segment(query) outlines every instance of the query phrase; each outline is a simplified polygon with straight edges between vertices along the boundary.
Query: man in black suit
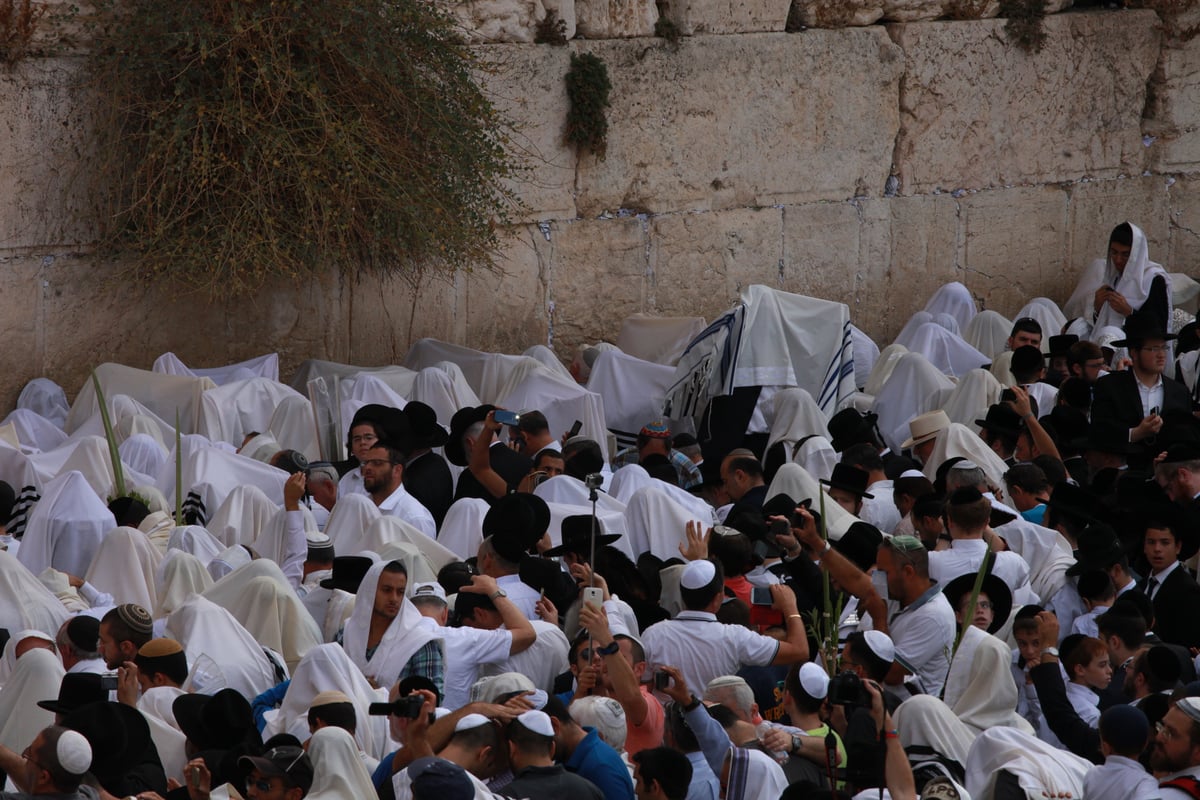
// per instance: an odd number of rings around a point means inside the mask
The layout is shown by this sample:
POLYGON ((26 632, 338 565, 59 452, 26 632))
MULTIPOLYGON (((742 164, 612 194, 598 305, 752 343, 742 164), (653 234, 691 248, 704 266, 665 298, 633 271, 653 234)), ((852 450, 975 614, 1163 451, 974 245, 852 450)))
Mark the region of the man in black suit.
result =
POLYGON ((437 422, 436 410, 420 401, 408 401, 404 410, 409 420, 411 432, 411 448, 408 460, 405 465, 403 484, 406 490, 424 505, 431 513, 439 530, 446 513, 454 498, 454 480, 446 460, 432 449, 445 445, 448 439, 447 431, 437 422))
POLYGON ((473 497, 483 499, 491 503, 508 493, 516 490, 521 480, 530 472, 532 465, 530 459, 505 446, 496 436, 500 426, 491 414, 495 406, 485 404, 474 408, 469 407, 458 410, 451 419, 449 438, 445 446, 446 457, 452 463, 467 468, 459 477, 454 496, 455 501, 464 497, 473 497), (482 464, 472 463, 471 457, 477 448, 487 448, 488 460, 482 464))
POLYGON ((1171 505, 1161 505, 1148 509, 1140 515, 1143 521, 1144 555, 1149 565, 1150 576, 1137 585, 1139 589, 1151 599, 1155 619, 1153 631, 1165 642, 1189 648, 1200 647, 1200 616, 1196 610, 1200 605, 1200 587, 1180 561, 1196 554, 1198 541, 1194 529, 1187 525, 1180 511, 1171 505))
POLYGON ((1163 375, 1167 360, 1167 342, 1177 337, 1167 333, 1152 314, 1135 314, 1129 316, 1123 328, 1126 339, 1114 341, 1113 346, 1127 346, 1132 364, 1130 370, 1111 373, 1099 379, 1095 384, 1091 415, 1092 422, 1115 423, 1129 430, 1129 442, 1151 445, 1163 425, 1163 416, 1172 412, 1191 413, 1191 401, 1189 393, 1183 385, 1163 375))

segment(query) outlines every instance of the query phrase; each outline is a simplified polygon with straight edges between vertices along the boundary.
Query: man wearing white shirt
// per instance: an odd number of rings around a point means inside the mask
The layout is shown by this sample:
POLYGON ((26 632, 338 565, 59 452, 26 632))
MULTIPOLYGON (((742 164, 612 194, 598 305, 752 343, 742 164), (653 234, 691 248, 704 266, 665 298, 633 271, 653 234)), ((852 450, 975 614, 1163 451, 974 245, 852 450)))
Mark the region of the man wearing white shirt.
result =
POLYGON ((365 452, 361 467, 364 487, 382 514, 396 517, 414 526, 431 538, 436 538, 436 527, 432 514, 415 498, 407 492, 402 483, 404 470, 404 453, 392 442, 382 441, 376 443, 365 452))
POLYGON ((847 449, 842 456, 841 463, 856 467, 868 473, 867 494, 871 495, 871 499, 863 499, 859 517, 884 532, 891 534, 901 522, 901 514, 896 505, 893 493, 894 481, 888 480, 884 471, 883 462, 876 448, 868 444, 858 444, 847 449))
POLYGON ((100 674, 106 672, 107 668, 99 652, 99 620, 92 616, 82 615, 71 618, 63 623, 56 635, 57 648, 67 673, 93 673, 100 674))
POLYGON ((482 527, 484 538, 477 551, 477 568, 479 573, 494 578, 498 586, 529 620, 538 618, 536 606, 541 597, 541 593, 522 581, 520 574, 521 563, 545 533, 550 521, 550 509, 541 498, 528 494, 509 494, 496 501, 485 516, 482 527))
MULTIPOLYGON (((976 573, 990 547, 984 538, 992 508, 990 501, 973 487, 962 487, 951 493, 946 508, 947 524, 952 541, 949 549, 929 553, 929 578, 944 584, 963 573, 976 573)), ((993 573, 1003 580, 1014 594, 1014 602, 1022 605, 1037 602, 1037 598, 1029 586, 1030 568, 1021 556, 1011 551, 1002 551, 995 554, 993 573)))

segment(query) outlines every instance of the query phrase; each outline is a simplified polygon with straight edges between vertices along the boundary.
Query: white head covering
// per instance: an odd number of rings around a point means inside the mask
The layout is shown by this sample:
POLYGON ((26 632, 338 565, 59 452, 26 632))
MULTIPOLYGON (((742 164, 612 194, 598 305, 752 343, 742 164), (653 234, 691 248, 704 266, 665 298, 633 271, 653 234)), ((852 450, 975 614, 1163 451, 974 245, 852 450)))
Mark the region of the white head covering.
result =
MULTIPOLYGON (((283 508, 277 508, 251 546, 261 557, 269 559, 282 566, 288 558, 288 512, 283 508)), ((301 504, 297 513, 301 515, 303 527, 306 534, 319 532, 317 523, 313 514, 308 508, 301 504)))
POLYGON ((756 800, 760 798, 777 798, 789 784, 780 765, 770 756, 761 750, 736 747, 730 749, 729 777, 725 796, 727 800, 756 800))
POLYGON ((229 382, 204 392, 202 396, 197 431, 215 441, 223 441, 239 446, 245 436, 252 431, 268 432, 270 422, 276 408, 285 398, 306 399, 295 390, 270 378, 253 377, 229 382))
POLYGON ((1037 297, 1028 302, 1013 318, 1014 322, 1026 317, 1030 317, 1036 320, 1042 328, 1041 348, 1044 354, 1049 352, 1049 337, 1058 334, 1066 323, 1067 319, 1056 303, 1046 297, 1037 297))
POLYGON ((814 436, 803 442, 794 452, 791 457, 793 462, 800 464, 807 472, 818 480, 829 480, 832 474, 834 466, 840 461, 839 456, 828 439, 822 436, 814 436))
POLYGON ((459 408, 468 406, 475 407, 481 403, 462 375, 461 369, 452 374, 440 366, 422 368, 414 378, 410 396, 412 400, 417 400, 433 408, 441 425, 448 425, 450 419, 459 408))
POLYGON ((382 758, 389 749, 387 721, 385 717, 369 715, 369 704, 386 700, 387 689, 373 689, 340 644, 321 644, 309 651, 296 668, 284 698, 277 712, 268 712, 264 739, 285 732, 293 734, 303 742, 309 735, 307 713, 317 695, 327 691, 339 691, 346 695, 355 708, 357 724, 354 738, 359 749, 375 758, 382 758))
POLYGON ((263 645, 281 654, 290 670, 294 669, 305 653, 322 642, 321 632, 275 562, 260 558, 236 570, 215 583, 203 596, 226 609, 263 645))
POLYGON ((602 398, 605 420, 610 429, 622 431, 638 431, 647 420, 655 419, 661 416, 666 394, 674 379, 674 368, 668 365, 646 361, 614 350, 602 353, 594 362, 586 384, 589 391, 599 394, 602 398))
POLYGON ((678 545, 684 541, 686 524, 696 519, 692 511, 676 502, 666 491, 653 485, 636 491, 630 499, 625 512, 625 524, 629 544, 634 553, 650 552, 663 560, 678 555, 678 545))
POLYGON ((919 327, 927 323, 933 322, 933 315, 928 312, 922 310, 916 312, 911 316, 892 343, 904 346, 907 350, 909 347, 909 343, 919 327))
POLYGON ((166 617, 182 606, 190 598, 204 592, 213 585, 212 578, 201 561, 191 554, 176 550, 169 553, 162 563, 157 573, 157 605, 152 607, 155 619, 166 617))
POLYGON ((828 438, 827 420, 807 390, 797 388, 780 389, 773 397, 774 413, 767 445, 767 449, 779 442, 795 443, 809 436, 818 435, 828 438))
MULTIPOLYGON (((815 478, 799 465, 792 463, 781 466, 768 488, 766 497, 769 499, 778 494, 785 494, 798 503, 806 499, 812 499, 812 509, 820 512, 820 501, 818 493, 823 491, 815 478)), ((828 533, 833 540, 837 541, 854 522, 858 522, 859 518, 849 513, 825 493, 825 514, 828 533)))
POLYGON ((225 549, 225 546, 204 528, 197 525, 188 525, 174 528, 171 532, 167 547, 171 550, 179 550, 190 554, 196 557, 206 566, 225 549))
MULTIPOLYGON (((915 746, 926 747, 961 766, 965 766, 971 745, 975 738, 976 731, 964 724, 942 700, 930 695, 918 695, 905 700, 897 709, 894 718, 902 746, 906 749, 915 746)), ((1011 670, 1007 670, 1006 676, 1012 683, 1011 670)))
POLYGON ((53 422, 31 410, 23 408, 15 408, 0 424, 13 424, 19 442, 24 452, 39 452, 53 450, 63 445, 67 438, 66 434, 53 422))
POLYGON ((234 380, 241 380, 247 377, 264 377, 276 381, 279 377, 278 363, 280 358, 276 352, 243 361, 218 367, 204 368, 189 368, 173 352, 167 352, 157 358, 152 366, 152 371, 165 374, 190 376, 209 377, 219 386, 234 380))
POLYGON ((984 366, 989 360, 987 356, 970 346, 957 334, 934 322, 922 325, 915 331, 907 345, 911 352, 920 353, 944 374, 956 377, 974 369, 984 366))
POLYGON ((343 641, 346 651, 365 676, 373 680, 379 686, 389 686, 394 683, 410 658, 422 647, 432 641, 442 642, 440 636, 421 625, 422 614, 406 598, 402 600, 400 611, 388 627, 369 662, 366 656, 367 642, 376 592, 381 574, 388 562, 379 562, 369 570, 361 583, 355 608, 344 628, 343 641))
MULTIPOLYGON (((145 408, 159 419, 174 419, 178 410, 182 432, 194 432, 201 392, 216 385, 211 379, 163 375, 118 364, 104 363, 95 368, 95 374, 107 399, 113 402, 118 395, 126 395, 143 404, 145 408)), ((71 434, 98 414, 98 403, 92 377, 90 375, 83 383, 69 412, 65 429, 71 434)))
POLYGON ((31 629, 39 630, 53 637, 68 617, 67 611, 55 595, 13 555, 6 551, 0 551, 0 626, 11 631, 31 629))
POLYGON ((966 328, 962 335, 966 342, 989 358, 994 358, 1005 350, 1012 326, 1012 322, 994 310, 986 309, 979 312, 966 328))
POLYGON ((456 554, 461 559, 465 560, 476 555, 482 539, 482 522, 491 506, 486 501, 478 498, 461 498, 450 506, 443 521, 438 537, 438 542, 456 554))
POLYGON ((880 349, 872 338, 855 326, 851 324, 850 329, 853 351, 856 387, 864 387, 874 366, 880 355, 880 349))
POLYGON ((153 479, 157 477, 164 467, 168 455, 167 451, 158 440, 149 434, 141 433, 136 433, 127 438, 119 446, 119 454, 122 462, 137 471, 153 479))
POLYGON ((72 470, 56 478, 46 485, 42 496, 30 514, 21 546, 18 551, 18 560, 36 575, 49 566, 76 576, 85 576, 105 534, 117 526, 114 517, 80 472, 72 470))
POLYGON ((239 544, 250 544, 255 541, 276 513, 278 507, 258 486, 244 485, 233 489, 206 527, 213 536, 228 546, 239 544))
POLYGON ((977 313, 977 308, 974 298, 969 290, 960 282, 956 281, 942 285, 934 293, 925 305, 924 310, 934 315, 941 313, 947 313, 955 319, 958 329, 965 329, 973 320, 977 313))
POLYGON ((878 426, 885 441, 891 449, 898 452, 901 444, 909 435, 908 421, 917 415, 943 407, 954 387, 954 382, 920 354, 910 352, 901 356, 887 380, 875 396, 873 410, 879 415, 878 426))
POLYGON ((925 475, 931 481, 935 480, 938 466, 948 459, 956 457, 962 457, 973 462, 983 470, 992 486, 999 487, 1003 485, 1003 476, 1007 470, 1007 465, 979 436, 975 430, 959 423, 951 423, 950 427, 938 433, 935 446, 924 468, 925 475))
POLYGON ((970 426, 974 425, 974 420, 984 417, 989 407, 998 402, 1003 387, 990 372, 984 369, 974 369, 961 376, 957 384, 948 397, 943 409, 951 421, 970 426))
POLYGON ((38 483, 45 484, 71 470, 79 471, 96 495, 102 499, 114 494, 115 480, 108 447, 104 438, 96 436, 83 436, 70 439, 62 446, 53 451, 29 455, 28 461, 38 476, 38 483))
POLYGON ((306 797, 312 800, 359 800, 372 797, 375 788, 358 752, 354 739, 343 729, 327 725, 312 735, 308 751, 314 767, 314 777, 312 786, 306 797))
POLYGON ((355 493, 339 496, 335 504, 325 527, 325 533, 333 543, 336 552, 346 554, 357 552, 351 545, 361 539, 365 531, 373 522, 381 517, 381 512, 368 495, 355 493))
POLYGON ((1061 748, 1055 747, 1028 733, 1009 727, 997 727, 982 732, 976 739, 964 763, 967 789, 972 798, 989 798, 993 796, 996 778, 1001 770, 1015 776, 1025 797, 1084 797, 1084 777, 1093 766, 1091 762, 1061 748))
POLYGON ((1011 664, 1011 650, 999 639, 972 625, 967 625, 947 676, 944 693, 945 702, 960 720, 977 734, 994 726, 1011 726, 1032 734, 1035 730, 1015 710, 1018 697, 1017 687, 1008 668, 1011 664))
MULTIPOLYGON (((0 686, 4 686, 13 674, 20 659, 17 658, 16 649, 24 640, 31 638, 41 640, 55 647, 55 635, 32 629, 26 629, 13 634, 6 643, 0 656, 0 686)), ((53 696, 57 697, 57 688, 53 696)))
POLYGON ((297 393, 280 398, 268 423, 268 430, 284 448, 296 450, 304 454, 310 462, 320 460, 321 454, 317 440, 316 425, 312 404, 309 399, 297 393))
MULTIPOLYGON (((263 492, 273 505, 283 503, 283 484, 289 476, 282 470, 235 453, 225 451, 201 438, 186 437, 184 441, 183 478, 182 484, 186 493, 185 508, 194 508, 202 523, 212 519, 231 493, 240 487, 255 486, 263 492)), ((159 478, 159 487, 173 502, 175 491, 174 457, 173 453, 159 478)), ((219 540, 224 538, 214 525, 208 524, 208 528, 219 540)), ((243 532, 246 542, 252 541, 257 532, 243 532)))
POLYGON ((251 563, 252 558, 248 550, 243 545, 236 545, 225 549, 212 558, 206 566, 214 581, 220 580, 242 566, 251 563))
POLYGON ((192 669, 184 689, 211 695, 224 688, 233 688, 246 697, 252 698, 278 683, 274 669, 262 647, 246 629, 225 609, 201 595, 191 598, 169 616, 166 626, 166 635, 179 641, 188 656, 192 669))
POLYGON ((48 378, 33 378, 22 390, 17 401, 17 408, 30 410, 49 420, 61 429, 64 428, 69 410, 66 394, 62 387, 48 378))
POLYGON ((957 321, 953 315, 943 312, 934 315, 933 322, 955 336, 961 336, 960 328, 957 321))
POLYGON ((457 555, 407 522, 397 517, 387 515, 373 521, 358 540, 351 539, 347 544, 335 543, 335 549, 348 553, 354 553, 366 550, 382 554, 389 546, 408 545, 427 558, 435 573, 448 564, 460 560, 457 555))
POLYGON ((892 344, 882 350, 868 377, 863 390, 866 395, 875 396, 882 388, 902 356, 909 352, 907 348, 898 344, 892 344))
POLYGON ((123 526, 115 528, 105 536, 84 579, 100 590, 112 594, 115 604, 134 603, 148 610, 154 610, 158 604, 156 581, 156 572, 162 556, 149 540, 146 535, 137 529, 123 526))
POLYGON ((61 659, 51 650, 36 648, 26 652, 17 660, 12 672, 0 691, 0 744, 18 753, 31 744, 41 730, 54 723, 54 713, 36 706, 38 701, 57 698, 64 671, 61 659))

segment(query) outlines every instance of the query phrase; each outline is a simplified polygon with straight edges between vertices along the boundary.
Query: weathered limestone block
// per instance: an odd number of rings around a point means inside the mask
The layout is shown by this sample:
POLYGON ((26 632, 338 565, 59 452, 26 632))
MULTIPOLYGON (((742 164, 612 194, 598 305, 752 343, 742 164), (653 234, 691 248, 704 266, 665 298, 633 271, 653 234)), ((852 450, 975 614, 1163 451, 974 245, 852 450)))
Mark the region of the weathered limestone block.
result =
POLYGON ((546 18, 548 12, 553 11, 566 25, 565 36, 569 38, 575 35, 575 17, 573 0, 438 0, 440 6, 457 19, 467 41, 471 43, 534 43, 538 24, 546 18))
POLYGON ((587 217, 622 208, 659 212, 794 203, 883 193, 897 124, 897 98, 900 69, 899 53, 880 29, 859 29, 812 31, 799 35, 775 34, 686 38, 677 49, 638 42, 606 42, 587 47, 607 63, 612 85, 607 158, 601 162, 589 153, 580 158, 577 181, 579 215, 587 217))
POLYGON ((513 222, 530 222, 543 219, 572 218, 576 216, 574 190, 576 156, 574 149, 564 144, 563 133, 568 107, 564 78, 569 65, 568 48, 537 45, 490 45, 477 48, 477 52, 492 65, 482 77, 482 83, 489 98, 504 117, 513 124, 508 134, 508 149, 522 167, 510 183, 524 207, 515 214, 513 222))
POLYGON ((1027 55, 1005 37, 1003 20, 945 23, 918 23, 888 26, 889 33, 905 52, 906 68, 901 97, 901 130, 896 143, 895 162, 904 195, 943 190, 1066 181, 1084 176, 1103 178, 1142 173, 1144 157, 1140 123, 1146 92, 1146 81, 1157 59, 1160 38, 1154 13, 1131 10, 1118 14, 1070 13, 1052 15, 1043 21, 1048 37, 1042 52, 1027 55))
POLYGON ((1200 118, 1195 111, 1200 105, 1200 36, 1185 41, 1165 40, 1157 66, 1151 79, 1150 97, 1147 105, 1144 132, 1153 139, 1150 150, 1152 168, 1166 172, 1194 170, 1200 161, 1200 118))
POLYGON ((785 30, 792 0, 662 0, 660 8, 663 16, 674 24, 682 35, 722 34, 762 32, 779 32, 785 30))
POLYGON ((943 15, 947 0, 883 0, 883 16, 887 21, 898 22, 909 22, 935 20, 943 15))
POLYGON ((0 368, 5 376, 0 392, 0 409, 7 411, 14 407, 18 396, 25 383, 42 374, 41 350, 42 336, 39 314, 42 292, 39 280, 42 257, 35 255, 24 256, 0 257, 0 338, 6 345, 0 349, 0 368))
POLYGON ((1167 266, 1169 271, 1176 271, 1169 262, 1168 247, 1171 235, 1170 202, 1167 179, 1161 175, 1081 183, 1069 186, 1069 247, 1064 256, 1064 281, 1070 285, 1067 291, 1068 297, 1082 271, 1094 260, 1105 256, 1109 236, 1116 225, 1128 221, 1140 227, 1146 235, 1151 259, 1167 266))
POLYGON ((961 281, 990 308, 1010 317, 1034 296, 1046 296, 1061 304, 1073 290, 1078 276, 1064 278, 1064 254, 1067 250, 1068 232, 1068 194, 1060 187, 1019 188, 1015 187, 968 195, 960 200, 963 238, 961 263, 964 269, 961 281))
POLYGON ((553 310, 551 319, 555 349, 562 354, 573 352, 579 344, 612 338, 616 334, 620 320, 646 309, 647 236, 645 219, 634 217, 555 223, 550 233, 551 255, 543 267, 547 276, 548 300, 553 310))
POLYGON ((1170 215, 1170 246, 1169 255, 1164 264, 1170 272, 1186 272, 1194 277, 1197 273, 1197 266, 1200 262, 1200 179, 1192 178, 1179 178, 1169 189, 1170 215))
POLYGON ((826 28, 859 27, 873 24, 882 18, 885 0, 793 0, 790 15, 793 24, 798 23, 807 27, 826 28))
MULTIPOLYGON (((965 20, 994 18, 1000 14, 1000 4, 998 0, 883 0, 883 20, 891 22, 906 22, 929 21, 940 19, 965 20)), ((1045 14, 1057 13, 1071 6, 1074 0, 1045 0, 1045 14)))
POLYGON ((579 34, 588 39, 609 39, 653 36, 655 31, 655 25, 659 18, 659 12, 654 0, 575 0, 576 28, 579 34))
POLYGON ((784 266, 781 272, 780 288, 797 293, 811 295, 852 305, 864 279, 862 270, 863 256, 860 252, 867 226, 861 216, 862 207, 852 202, 837 202, 790 206, 785 207, 783 216, 784 266))
MULTIPOLYGON (((477 270, 460 278, 463 288, 455 308, 437 309, 436 300, 432 304, 435 313, 460 318, 449 338, 477 348, 519 353, 531 345, 547 342, 549 325, 547 284, 553 248, 537 225, 522 225, 506 231, 496 271, 477 270)), ((416 333, 414 338, 434 334, 416 333)))
POLYGON ((654 313, 665 315, 701 315, 711 319, 728 310, 747 286, 755 282, 778 287, 783 263, 782 210, 777 208, 737 209, 714 212, 670 214, 652 218, 650 222, 650 256, 651 276, 649 305, 654 313))

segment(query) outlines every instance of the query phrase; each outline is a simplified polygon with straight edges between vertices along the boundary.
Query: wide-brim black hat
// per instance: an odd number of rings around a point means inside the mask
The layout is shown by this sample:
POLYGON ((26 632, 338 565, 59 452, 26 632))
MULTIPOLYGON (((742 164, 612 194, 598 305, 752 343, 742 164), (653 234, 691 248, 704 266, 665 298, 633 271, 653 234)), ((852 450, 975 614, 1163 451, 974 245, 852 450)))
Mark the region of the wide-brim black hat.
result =
POLYGON ((851 445, 873 439, 878 417, 874 412, 861 413, 855 408, 845 408, 833 415, 828 421, 826 426, 829 433, 831 443, 836 451, 841 452, 851 445))
POLYGON ((328 589, 339 589, 352 594, 357 594, 358 589, 370 568, 374 563, 371 558, 364 556, 338 556, 333 559, 333 565, 331 577, 320 581, 320 587, 328 589))
POLYGON ((864 470, 847 464, 839 463, 834 465, 831 477, 827 480, 821 478, 820 483, 832 488, 852 493, 866 499, 874 499, 874 496, 866 491, 870 475, 864 470))
POLYGON ((1177 336, 1168 332, 1165 328, 1163 323, 1154 313, 1139 311, 1128 316, 1122 328, 1125 338, 1111 342, 1113 347, 1139 347, 1146 339, 1160 340, 1165 342, 1175 340, 1177 336))
POLYGON ((1101 513, 1100 498, 1086 489, 1064 481, 1054 484, 1047 505, 1057 513, 1061 513, 1086 522, 1096 521, 1096 514, 1101 513))
POLYGON ((419 401, 409 401, 405 406, 404 411, 408 417, 411 441, 413 449, 435 448, 445 445, 449 438, 448 432, 438 423, 436 411, 430 406, 419 401))
POLYGON ((1077 562, 1067 568, 1066 575, 1074 577, 1092 569, 1106 569, 1127 555, 1114 529, 1105 523, 1093 523, 1082 530, 1078 537, 1076 556, 1077 562))
POLYGON ((109 692, 102 688, 101 675, 93 673, 68 673, 63 676, 57 699, 50 699, 37 701, 38 706, 53 713, 66 715, 84 706, 107 700, 109 692))
POLYGON ((883 539, 882 533, 874 526, 867 522, 859 521, 850 525, 841 538, 835 541, 831 541, 831 546, 841 554, 858 566, 863 572, 867 572, 876 562, 878 549, 883 539))
POLYGON ((257 733, 251 708, 247 700, 234 689, 223 689, 213 695, 189 694, 180 695, 173 701, 172 710, 182 732, 199 750, 226 750, 244 741, 252 729, 257 733))
POLYGON ((465 431, 475 423, 485 420, 488 413, 495 409, 493 405, 485 404, 475 407, 465 407, 455 412, 450 421, 450 430, 444 448, 445 456, 451 463, 461 467, 467 467, 468 461, 463 445, 462 438, 465 431))
MULTIPOLYGON (((1011 612, 1013 600, 1011 590, 1004 581, 991 572, 984 576, 980 594, 986 594, 993 607, 993 620, 988 629, 989 634, 994 633, 1006 623, 1011 612)), ((974 587, 977 573, 971 572, 962 574, 948 582, 942 590, 952 608, 957 609, 962 597, 970 594, 974 587)))
MULTIPOLYGON (((585 554, 590 552, 591 544, 591 527, 592 519, 591 515, 574 515, 564 518, 561 524, 562 544, 544 551, 542 555, 546 557, 556 557, 568 553, 585 554)), ((609 545, 621 538, 621 534, 608 534, 602 533, 603 528, 601 522, 597 518, 595 543, 597 547, 609 545)))
POLYGON ((493 548, 506 561, 517 562, 532 549, 548 529, 551 517, 548 505, 540 497, 526 493, 513 493, 504 496, 492 504, 483 521, 482 534, 491 540, 493 548))
POLYGON ((147 748, 151 742, 150 729, 145 717, 134 707, 105 700, 88 704, 73 711, 63 718, 61 725, 82 734, 92 747, 93 755, 91 771, 103 785, 107 780, 121 777, 145 758, 147 748))
POLYGON ((1009 405, 1002 403, 998 403, 989 407, 984 419, 976 419, 975 424, 981 428, 1003 435, 1018 436, 1022 426, 1020 416, 1009 405))
POLYGON ((1071 347, 1079 341, 1079 337, 1074 334, 1061 334, 1049 337, 1048 344, 1048 352, 1044 355, 1047 358, 1062 356, 1067 356, 1071 347))

